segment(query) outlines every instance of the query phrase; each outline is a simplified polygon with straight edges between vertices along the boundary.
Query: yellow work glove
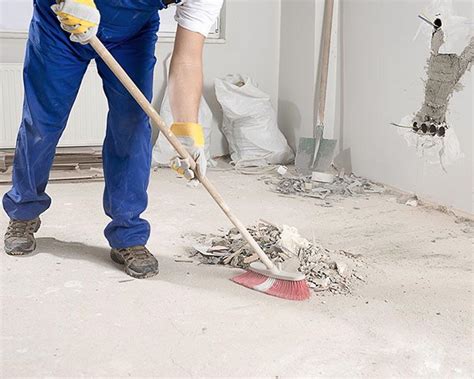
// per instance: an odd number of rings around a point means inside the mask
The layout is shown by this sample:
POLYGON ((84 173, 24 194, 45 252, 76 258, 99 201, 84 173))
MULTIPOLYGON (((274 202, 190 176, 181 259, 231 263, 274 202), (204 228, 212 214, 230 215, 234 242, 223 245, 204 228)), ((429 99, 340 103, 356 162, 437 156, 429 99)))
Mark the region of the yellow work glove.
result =
POLYGON ((61 24, 61 28, 71 34, 70 41, 86 44, 88 40, 97 34, 98 26, 100 22, 100 14, 93 0, 56 0, 57 4, 51 6, 51 8, 55 13, 61 24))
MULTIPOLYGON (((207 168, 207 161, 204 149, 204 133, 201 125, 194 123, 175 123, 171 126, 171 130, 174 134, 184 146, 191 156, 196 162, 199 175, 204 178, 207 168)), ((189 161, 180 157, 176 157, 171 160, 171 168, 178 173, 183 176, 194 184, 198 183, 195 172, 191 168, 189 161)))

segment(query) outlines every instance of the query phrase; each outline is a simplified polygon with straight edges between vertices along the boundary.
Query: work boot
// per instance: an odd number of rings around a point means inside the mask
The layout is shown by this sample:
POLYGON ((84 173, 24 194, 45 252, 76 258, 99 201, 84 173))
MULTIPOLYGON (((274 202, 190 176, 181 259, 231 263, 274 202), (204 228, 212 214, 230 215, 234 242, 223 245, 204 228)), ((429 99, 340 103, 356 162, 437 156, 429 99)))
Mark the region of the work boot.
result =
POLYGON ((157 259, 151 254, 145 246, 136 246, 122 249, 111 249, 111 257, 114 262, 125 265, 125 272, 132 277, 140 279, 154 276, 159 273, 159 267, 157 259))
POLYGON ((4 239, 4 246, 5 252, 9 255, 19 256, 28 254, 34 251, 36 247, 36 241, 34 235, 38 230, 41 224, 40 218, 36 218, 36 219, 24 221, 14 220, 10 220, 4 239))

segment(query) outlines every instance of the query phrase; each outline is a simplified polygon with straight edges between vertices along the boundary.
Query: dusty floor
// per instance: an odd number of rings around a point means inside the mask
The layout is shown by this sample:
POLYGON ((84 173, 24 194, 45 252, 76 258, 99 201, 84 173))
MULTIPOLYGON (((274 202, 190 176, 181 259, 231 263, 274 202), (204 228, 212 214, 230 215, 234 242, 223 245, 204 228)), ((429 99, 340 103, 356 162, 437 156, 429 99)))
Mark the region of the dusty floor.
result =
MULTIPOLYGON (((303 236, 316 239, 328 247, 363 254, 370 267, 367 283, 358 286, 350 296, 313 296, 309 302, 294 303, 263 295, 236 285, 228 280, 237 269, 174 262, 174 255, 182 253, 191 242, 180 236, 193 231, 208 233, 230 226, 204 191, 188 188, 167 169, 152 175, 150 206, 146 215, 154 226, 149 246, 160 258, 161 275, 149 280, 131 280, 110 259, 102 230, 107 220, 102 211, 101 198, 103 183, 50 184, 53 206, 43 217, 36 255, 18 259, 0 253, 1 283, 1 376, 303 376, 451 376, 467 377, 473 375, 472 308, 472 258, 473 228, 445 214, 420 207, 414 208, 397 203, 392 196, 386 195, 347 199, 329 208, 314 205, 314 199, 285 198, 270 192, 263 182, 231 172, 211 172, 210 176, 247 225, 261 217, 276 223, 297 226, 303 236)), ((4 230, 8 219, 1 216, 0 229, 4 230)))

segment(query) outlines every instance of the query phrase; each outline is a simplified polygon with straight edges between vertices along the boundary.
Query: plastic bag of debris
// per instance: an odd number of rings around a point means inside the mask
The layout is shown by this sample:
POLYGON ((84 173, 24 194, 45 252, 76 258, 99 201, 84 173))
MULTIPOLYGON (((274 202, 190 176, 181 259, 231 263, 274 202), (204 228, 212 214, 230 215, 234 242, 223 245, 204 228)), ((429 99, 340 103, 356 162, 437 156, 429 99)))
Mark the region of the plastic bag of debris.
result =
POLYGON ((224 78, 215 80, 216 97, 223 109, 223 123, 222 130, 228 142, 232 161, 236 164, 245 166, 245 162, 251 162, 250 166, 264 166, 268 164, 286 164, 292 162, 295 155, 277 126, 276 114, 271 103, 270 96, 259 89, 249 77, 244 77, 238 74, 228 75, 224 78))
MULTIPOLYGON (((174 149, 163 134, 160 133, 153 149, 152 156, 152 166, 169 165, 171 159, 175 157, 176 153, 174 149)), ((206 100, 202 96, 199 111, 199 122, 203 127, 205 139, 205 152, 207 160, 210 161, 210 149, 212 125, 213 114, 206 100)), ((160 114, 166 125, 171 126, 173 122, 173 118, 170 105, 168 92, 166 89, 160 110, 160 114)), ((167 58, 165 65, 168 71, 171 56, 167 58)))

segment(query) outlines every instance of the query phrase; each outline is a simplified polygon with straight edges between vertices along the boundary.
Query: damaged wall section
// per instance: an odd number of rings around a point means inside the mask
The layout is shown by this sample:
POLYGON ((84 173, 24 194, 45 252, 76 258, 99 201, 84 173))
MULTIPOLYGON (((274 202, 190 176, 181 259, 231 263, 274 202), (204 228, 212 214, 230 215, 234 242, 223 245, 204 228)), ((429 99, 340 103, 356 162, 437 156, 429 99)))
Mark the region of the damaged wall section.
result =
POLYGON ((424 122, 435 122, 437 125, 446 123, 446 115, 450 98, 456 89, 460 89, 459 82, 462 77, 471 66, 474 55, 474 37, 471 39, 469 44, 460 55, 438 53, 444 41, 444 32, 442 28, 438 28, 433 34, 432 39, 432 48, 427 68, 427 79, 425 87, 425 98, 422 107, 417 114, 414 121, 420 124, 424 122))
MULTIPOLYGON (((401 125, 393 124, 400 127, 400 133, 411 147, 415 148, 419 157, 430 163, 438 165, 446 172, 448 167, 458 160, 464 157, 455 129, 455 125, 451 124, 448 117, 449 102, 454 92, 462 90, 463 86, 460 81, 466 72, 471 69, 474 52, 474 37, 470 38, 469 42, 460 54, 441 52, 441 48, 445 46, 445 33, 441 16, 434 19, 433 22, 420 15, 419 17, 434 29, 431 36, 431 48, 426 68, 426 79, 424 91, 424 101, 420 110, 409 120, 410 116, 403 118, 401 125), (404 126, 404 121, 409 121, 411 126, 404 126)), ((470 36, 468 31, 465 36, 470 36)))
MULTIPOLYGON (((427 77, 434 81, 423 82, 422 78, 427 78, 425 67, 432 29, 426 37, 413 40, 422 21, 416 18, 430 2, 417 2, 405 0, 395 2, 375 2, 368 0, 342 2, 342 90, 343 148, 350 148, 354 173, 418 195, 426 199, 474 214, 473 189, 473 115, 472 108, 473 90, 471 72, 464 72, 464 89, 451 97, 452 90, 456 88, 455 83, 464 70, 463 66, 472 50, 466 49, 464 57, 461 49, 457 52, 458 58, 433 54, 432 67, 427 77), (401 116, 417 110, 420 115, 430 114, 438 120, 444 120, 445 105, 449 102, 447 122, 454 126, 464 157, 451 164, 447 173, 417 157, 417 152, 398 136, 399 129, 388 125, 393 121, 399 120, 401 116), (437 79, 443 90, 435 95, 426 94, 427 105, 419 107, 425 96, 425 84, 429 92, 437 79), (443 76, 445 64, 455 68, 451 75, 443 76), (429 103, 440 104, 440 107, 431 107, 429 103)), ((451 2, 456 15, 472 15, 472 3, 459 0, 451 2)), ((438 52, 447 53, 442 46, 438 52)), ((466 48, 468 40, 461 47, 466 48)))

